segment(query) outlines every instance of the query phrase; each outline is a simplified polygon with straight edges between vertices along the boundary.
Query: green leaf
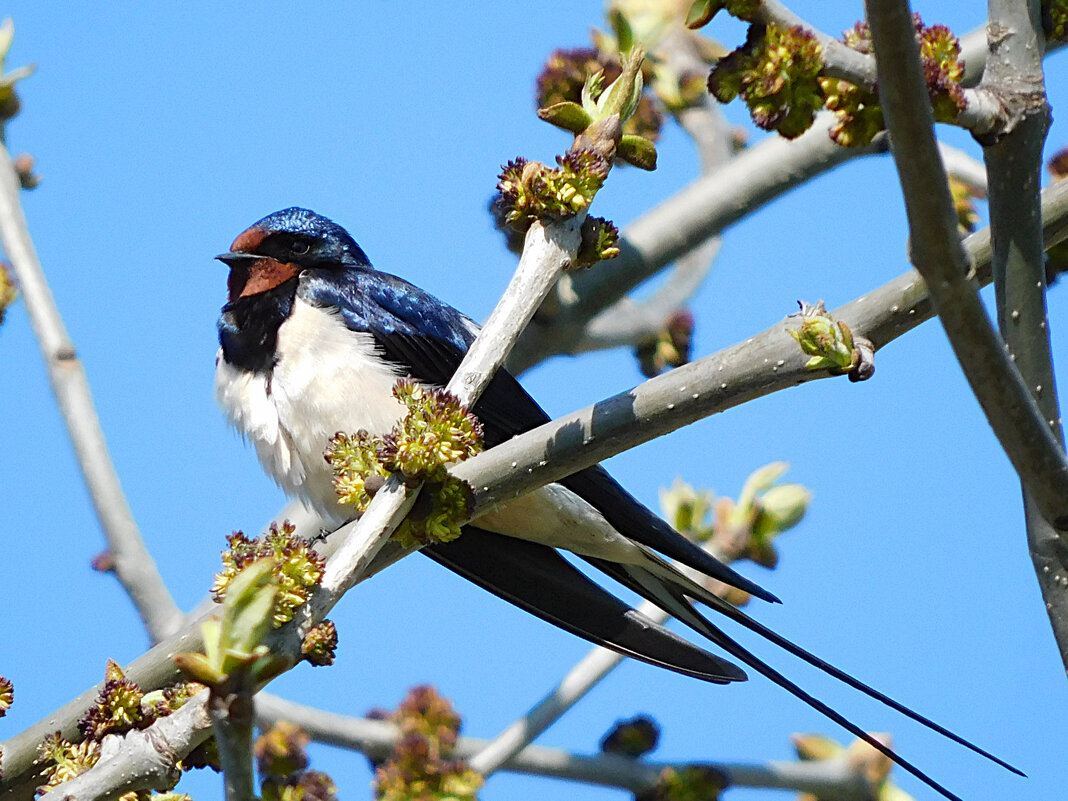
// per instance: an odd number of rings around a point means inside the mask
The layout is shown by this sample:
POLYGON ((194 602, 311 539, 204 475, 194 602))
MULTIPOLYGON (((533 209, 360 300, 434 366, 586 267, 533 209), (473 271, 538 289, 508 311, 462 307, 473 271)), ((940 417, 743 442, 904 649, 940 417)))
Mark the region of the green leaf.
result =
POLYGON ((640 136, 627 134, 623 136, 617 149, 617 156, 624 161, 642 169, 650 171, 655 170, 657 161, 657 154, 655 146, 651 141, 640 136))
POLYGON ((709 23, 721 7, 721 3, 710 0, 695 0, 688 10, 685 20, 685 24, 687 28, 695 30, 700 28, 709 23))
POLYGON ((617 8, 613 8, 610 13, 609 17, 609 21, 617 40, 617 46, 620 53, 624 54, 628 54, 634 46, 635 38, 630 24, 625 15, 617 8))
POLYGON ((544 108, 539 109, 537 113, 539 118, 555 126, 576 134, 582 133, 594 121, 589 113, 579 104, 569 101, 563 101, 544 108))
POLYGON ((188 678, 210 687, 216 685, 223 677, 222 673, 213 666, 203 654, 187 652, 174 655, 174 662, 181 672, 188 678))
POLYGON ((225 650, 251 653, 261 642, 271 627, 275 600, 279 590, 273 576, 275 566, 272 559, 260 559, 242 570, 233 580, 227 590, 223 616, 220 643, 225 650))

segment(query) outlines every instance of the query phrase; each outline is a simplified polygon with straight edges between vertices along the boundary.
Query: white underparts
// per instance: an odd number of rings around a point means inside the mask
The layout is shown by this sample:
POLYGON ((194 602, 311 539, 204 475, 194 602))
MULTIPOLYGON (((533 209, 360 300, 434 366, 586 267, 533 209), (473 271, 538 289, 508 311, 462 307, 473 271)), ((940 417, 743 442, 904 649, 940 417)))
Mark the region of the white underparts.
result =
MULTIPOLYGON (((256 373, 233 367, 220 356, 217 361, 215 396, 231 424, 253 445, 265 470, 289 496, 296 497, 329 521, 341 523, 352 515, 337 503, 330 468, 323 456, 329 438, 338 432, 353 433, 362 428, 373 434, 388 433, 405 409, 392 395, 393 384, 404 374, 378 355, 372 335, 350 330, 336 312, 314 307, 296 298, 291 316, 279 327, 274 368, 270 372, 256 373)), ((644 563, 647 559, 638 546, 617 533, 594 507, 561 485, 550 485, 480 516, 476 524, 484 529, 619 562, 644 563)))

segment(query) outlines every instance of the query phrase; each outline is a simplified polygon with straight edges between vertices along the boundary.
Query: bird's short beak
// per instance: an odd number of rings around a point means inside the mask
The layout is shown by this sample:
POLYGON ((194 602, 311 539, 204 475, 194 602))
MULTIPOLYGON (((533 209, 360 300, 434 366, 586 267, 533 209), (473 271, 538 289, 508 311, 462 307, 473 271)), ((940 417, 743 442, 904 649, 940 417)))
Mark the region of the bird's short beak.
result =
POLYGON ((263 256, 245 252, 233 251, 217 255, 214 258, 232 267, 237 263, 246 262, 246 263, 264 258, 263 256))

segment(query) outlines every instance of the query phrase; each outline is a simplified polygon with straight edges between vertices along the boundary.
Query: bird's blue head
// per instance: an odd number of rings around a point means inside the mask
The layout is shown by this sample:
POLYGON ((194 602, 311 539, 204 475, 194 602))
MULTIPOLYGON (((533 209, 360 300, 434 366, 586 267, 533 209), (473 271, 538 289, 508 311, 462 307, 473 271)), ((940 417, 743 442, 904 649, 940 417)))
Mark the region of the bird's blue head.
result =
POLYGON ((306 268, 346 269, 352 267, 371 267, 365 253, 346 230, 327 218, 303 208, 292 207, 268 215, 254 224, 235 239, 229 252, 215 257, 230 266, 229 288, 231 301, 271 290, 293 278, 306 268))

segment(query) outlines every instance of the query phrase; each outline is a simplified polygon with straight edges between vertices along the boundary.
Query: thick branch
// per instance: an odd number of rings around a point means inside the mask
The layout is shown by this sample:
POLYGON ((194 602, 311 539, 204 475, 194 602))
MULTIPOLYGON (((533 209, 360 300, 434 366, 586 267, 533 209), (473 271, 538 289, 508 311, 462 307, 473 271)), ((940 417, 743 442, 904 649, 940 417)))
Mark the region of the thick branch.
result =
POLYGON ((20 182, 8 151, 0 144, 0 239, 18 281, 32 326, 39 343, 54 394, 99 521, 107 540, 116 575, 141 617, 151 638, 155 642, 172 633, 182 620, 182 613, 168 592, 154 561, 144 544, 109 455, 86 375, 53 298, 34 248, 20 203, 20 182))
MULTIPOLYGON (((533 489, 688 424, 751 400, 807 381, 831 377, 827 372, 805 370, 805 358, 785 330, 792 322, 785 320, 749 339, 650 380, 633 389, 561 418, 502 444, 454 468, 452 472, 475 487, 476 512, 507 502, 533 489)), ((931 299, 918 272, 913 270, 832 312, 878 349, 934 315, 931 299)), ((1068 238, 1068 182, 1062 182, 1043 192, 1044 235, 1048 247, 1068 238)), ((976 280, 984 285, 990 281, 990 233, 986 228, 968 238, 964 244, 974 264, 976 280)))
POLYGON ((906 204, 914 264, 923 275, 951 344, 975 394, 1009 458, 1047 520, 1060 529, 1068 529, 1068 460, 987 316, 969 274, 969 263, 956 235, 956 220, 933 133, 933 122, 907 2, 895 0, 868 0, 866 5, 879 65, 881 97, 906 204))
POLYGON ((54 789, 42 797, 42 801, 109 801, 126 792, 145 790, 169 790, 179 777, 174 764, 207 738, 210 732, 210 721, 206 707, 207 692, 202 692, 172 715, 158 720, 148 729, 132 731, 122 736, 111 735, 103 740, 101 758, 92 769, 54 789))
MULTIPOLYGON (((1015 363, 1058 440, 1063 443, 1046 308, 1044 254, 1042 249, 1039 186, 1042 152, 1049 125, 1049 109, 1045 97, 1042 66, 1042 35, 1038 4, 990 0, 991 55, 982 84, 1022 109, 1023 121, 1011 133, 984 148, 990 181, 989 204, 994 239, 993 264, 999 327, 1015 363)), ((1068 537, 1060 536, 1042 514, 1025 488, 1024 499, 1028 545, 1045 605, 1066 669, 1068 661, 1068 537)))

